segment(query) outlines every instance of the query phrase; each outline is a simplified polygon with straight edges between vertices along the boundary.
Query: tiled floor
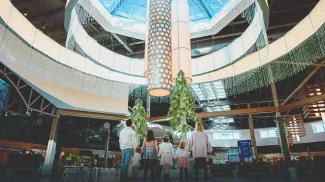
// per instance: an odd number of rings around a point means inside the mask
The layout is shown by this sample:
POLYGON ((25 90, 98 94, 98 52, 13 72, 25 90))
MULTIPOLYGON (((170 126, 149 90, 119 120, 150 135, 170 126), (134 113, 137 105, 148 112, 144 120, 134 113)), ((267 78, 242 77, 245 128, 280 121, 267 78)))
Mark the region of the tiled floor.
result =
MULTIPOLYGON (((5 182, 119 182, 119 180, 118 179, 106 178, 105 177, 96 179, 84 179, 76 177, 62 178, 54 178, 44 177, 40 179, 1 179, 0 177, 0 181, 5 182)), ((232 178, 223 178, 219 177, 221 178, 209 178, 210 182, 262 182, 286 182, 291 180, 284 178, 276 178, 264 177, 244 178, 236 178, 238 179, 232 178)), ((311 181, 313 182, 318 181, 322 181, 325 179, 318 178, 313 178, 301 179, 297 181, 305 182, 309 182, 311 181)), ((175 179, 168 180, 168 182, 178 182, 178 178, 173 178, 175 179)), ((157 179, 153 181, 159 182, 166 181, 162 179, 157 179)), ((188 181, 182 180, 185 182, 189 182, 196 181, 193 179, 186 180, 188 181)), ((138 182, 140 181, 144 181, 143 179, 139 179, 138 182)), ((205 181, 202 179, 198 181, 205 181)), ((133 180, 129 180, 130 182, 133 180)), ((152 181, 148 180, 148 182, 152 181)))

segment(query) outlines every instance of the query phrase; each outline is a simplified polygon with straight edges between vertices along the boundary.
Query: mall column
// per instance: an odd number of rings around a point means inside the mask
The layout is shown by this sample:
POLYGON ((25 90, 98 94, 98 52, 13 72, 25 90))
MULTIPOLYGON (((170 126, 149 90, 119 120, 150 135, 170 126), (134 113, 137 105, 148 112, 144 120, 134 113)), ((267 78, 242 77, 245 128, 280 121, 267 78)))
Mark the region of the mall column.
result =
POLYGON ((44 165, 42 169, 42 175, 47 175, 47 176, 51 175, 56 151, 56 146, 58 131, 58 122, 59 118, 53 118, 52 123, 49 139, 47 147, 46 157, 45 158, 44 165))
POLYGON ((276 121, 275 121, 277 126, 279 138, 279 142, 281 149, 282 154, 285 161, 290 161, 291 159, 290 150, 287 139, 287 135, 283 119, 280 112, 278 112, 279 103, 278 100, 276 89, 271 68, 269 68, 269 75, 271 82, 271 87, 274 104, 274 105, 276 108, 276 121))
MULTIPOLYGON (((258 158, 257 147, 255 133, 253 119, 252 114, 249 114, 248 119, 250 134, 251 139, 251 143, 253 147, 253 154, 254 154, 256 159, 258 158)), ((250 104, 248 104, 248 108, 250 108, 250 104)))

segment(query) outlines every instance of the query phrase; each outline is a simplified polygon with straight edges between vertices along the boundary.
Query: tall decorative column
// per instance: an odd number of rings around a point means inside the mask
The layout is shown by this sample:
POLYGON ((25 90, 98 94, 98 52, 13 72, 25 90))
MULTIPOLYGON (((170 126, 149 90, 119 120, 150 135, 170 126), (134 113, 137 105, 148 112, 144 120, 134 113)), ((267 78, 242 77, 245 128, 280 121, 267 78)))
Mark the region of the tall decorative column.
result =
POLYGON ((253 152, 257 160, 258 156, 257 149, 257 146, 255 134, 253 119, 252 114, 249 114, 248 119, 250 133, 251 139, 251 143, 253 146, 253 148, 254 152, 253 152))
MULTIPOLYGON (((248 117, 249 130, 250 130, 251 143, 253 147, 253 152, 257 160, 258 156, 257 149, 257 144, 256 140, 255 131, 253 119, 252 114, 249 114, 248 117)), ((249 107, 247 108, 250 108, 250 104, 246 105, 249 107)))
POLYGON ((173 83, 176 83, 178 73, 182 70, 186 79, 187 83, 192 83, 192 75, 191 52, 190 34, 189 13, 189 9, 188 0, 173 0, 171 5, 172 9, 172 22, 171 26, 172 30, 172 66, 173 64, 172 79, 173 83))
POLYGON ((50 176, 52 172, 52 169, 55 157, 56 150, 56 146, 58 131, 58 122, 59 118, 53 118, 52 123, 49 139, 47 147, 47 149, 44 164, 42 171, 42 174, 48 176, 50 176))
POLYGON ((288 144, 287 135, 285 127, 285 124, 280 112, 278 111, 279 103, 276 89, 274 81, 273 73, 270 67, 269 67, 268 71, 270 82, 271 80, 271 88, 274 105, 276 108, 276 119, 275 121, 277 126, 279 139, 279 142, 281 149, 282 154, 285 161, 290 161, 291 159, 290 149, 288 144))
POLYGON ((281 149, 283 157, 285 161, 289 161, 291 160, 291 156, 289 146, 287 139, 287 132, 286 132, 284 120, 283 121, 282 117, 278 117, 276 120, 277 129, 278 129, 279 142, 281 149))
MULTIPOLYGON (((150 8, 147 8, 146 11, 146 24, 145 37, 146 35, 145 43, 145 47, 144 64, 144 76, 147 77, 148 77, 148 40, 149 34, 148 36, 149 32, 149 16, 150 8)), ((150 7, 150 0, 146 0, 147 2, 147 7, 150 7)))
POLYGON ((147 49, 147 62, 148 66, 147 73, 148 77, 147 80, 148 86, 147 90, 149 95, 154 97, 165 96, 169 96, 171 92, 172 84, 171 80, 172 78, 172 62, 171 39, 171 0, 150 0, 149 9, 149 22, 148 43, 146 43, 147 49))

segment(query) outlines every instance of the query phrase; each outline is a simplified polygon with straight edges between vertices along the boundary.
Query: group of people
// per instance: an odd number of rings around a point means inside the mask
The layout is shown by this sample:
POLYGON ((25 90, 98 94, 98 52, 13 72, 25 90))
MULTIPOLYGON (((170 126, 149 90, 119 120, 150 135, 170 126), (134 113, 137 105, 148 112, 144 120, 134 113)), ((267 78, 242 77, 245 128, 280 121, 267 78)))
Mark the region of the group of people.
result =
POLYGON ((164 179, 169 179, 169 168, 174 165, 174 161, 176 160, 176 166, 180 171, 179 179, 182 180, 184 172, 185 179, 188 179, 189 158, 191 154, 194 159, 194 167, 196 175, 195 178, 199 180, 199 169, 204 169, 204 179, 208 181, 207 163, 206 163, 208 154, 213 151, 207 135, 204 131, 202 123, 196 122, 195 129, 192 133, 187 146, 185 141, 181 141, 178 148, 175 153, 168 134, 163 137, 163 142, 159 146, 152 130, 149 130, 145 139, 144 140, 141 148, 137 145, 136 134, 132 128, 132 120, 126 120, 126 126, 120 133, 120 147, 122 151, 121 179, 124 180, 128 179, 128 171, 130 162, 132 158, 132 173, 133 179, 137 178, 141 160, 143 160, 144 168, 144 180, 147 179, 148 170, 151 170, 151 178, 155 180, 155 167, 160 157, 160 165, 162 166, 164 174, 164 179))

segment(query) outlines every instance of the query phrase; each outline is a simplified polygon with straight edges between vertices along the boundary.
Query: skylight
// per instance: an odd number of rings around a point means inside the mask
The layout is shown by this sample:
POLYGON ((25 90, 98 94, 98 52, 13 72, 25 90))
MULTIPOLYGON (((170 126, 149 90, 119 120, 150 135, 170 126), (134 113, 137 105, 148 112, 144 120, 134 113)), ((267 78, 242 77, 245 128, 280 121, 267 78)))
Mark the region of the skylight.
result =
MULTIPOLYGON (((146 21, 146 14, 147 0, 99 0, 110 13, 114 16, 137 21, 144 22, 146 21)), ((190 22, 203 21, 208 21, 216 14, 221 10, 223 6, 231 0, 189 0, 190 22)))
MULTIPOLYGON (((202 109, 203 108, 204 112, 213 112, 226 111, 230 110, 230 106, 228 105, 220 105, 219 101, 222 99, 226 99, 227 97, 223 83, 220 81, 215 81, 215 82, 196 84, 192 84, 191 87, 194 92, 196 99, 201 105, 202 109)), ((223 117, 216 117, 214 121, 214 122, 219 123, 217 122, 228 123, 232 123, 234 122, 233 118, 223 117)))

